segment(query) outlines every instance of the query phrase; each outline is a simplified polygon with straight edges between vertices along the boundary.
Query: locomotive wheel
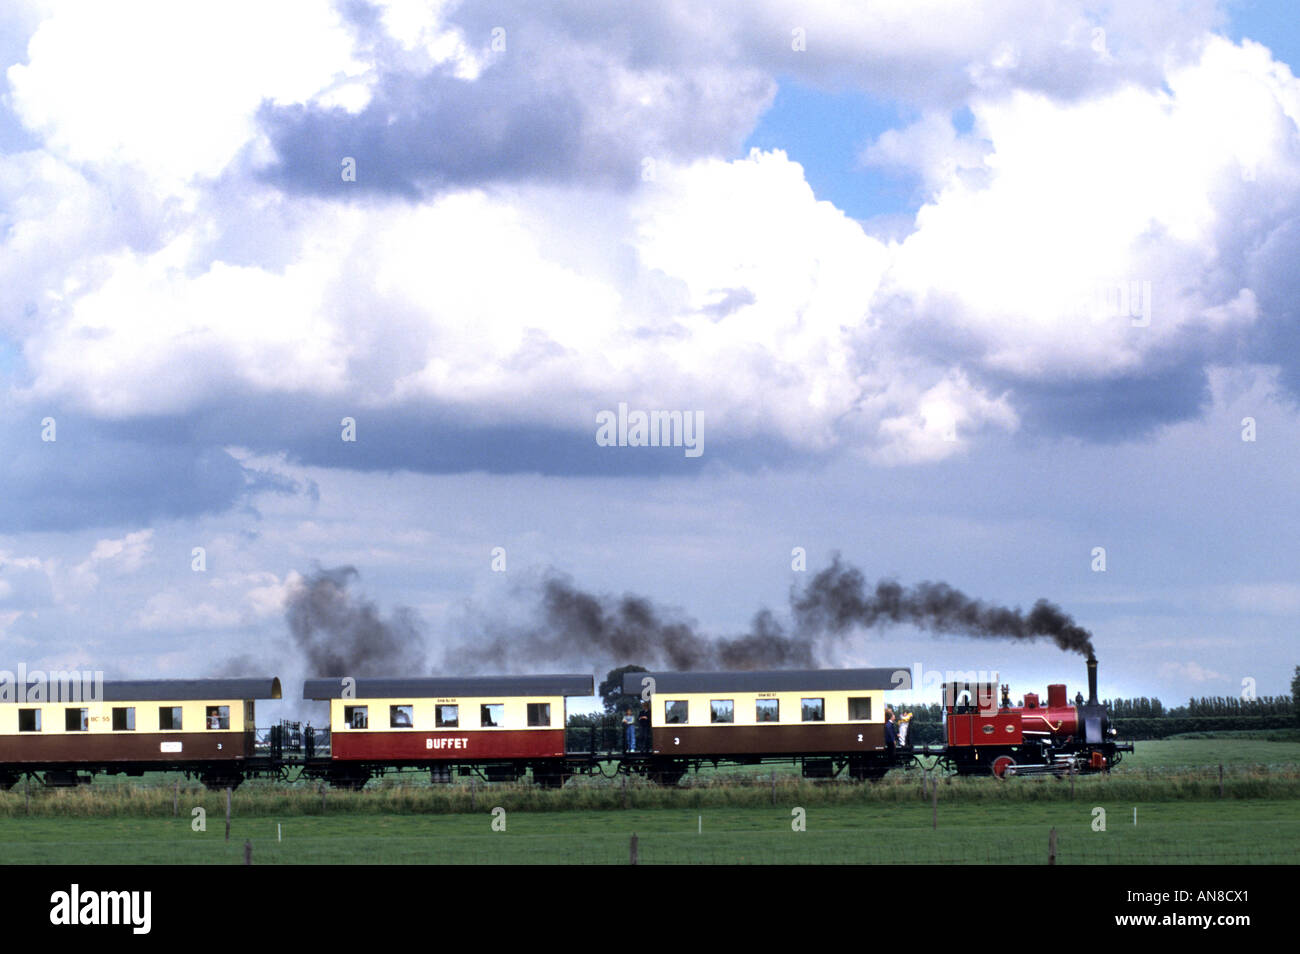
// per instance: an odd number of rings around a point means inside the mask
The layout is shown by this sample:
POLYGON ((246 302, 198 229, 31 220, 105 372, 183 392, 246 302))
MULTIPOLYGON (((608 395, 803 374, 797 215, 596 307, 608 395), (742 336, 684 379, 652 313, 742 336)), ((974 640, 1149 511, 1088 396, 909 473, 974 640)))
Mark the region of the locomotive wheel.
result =
POLYGON ((1009 774, 1014 774, 1015 759, 1008 755, 1002 755, 995 758, 992 762, 990 771, 993 776, 1001 780, 1005 780, 1009 774))

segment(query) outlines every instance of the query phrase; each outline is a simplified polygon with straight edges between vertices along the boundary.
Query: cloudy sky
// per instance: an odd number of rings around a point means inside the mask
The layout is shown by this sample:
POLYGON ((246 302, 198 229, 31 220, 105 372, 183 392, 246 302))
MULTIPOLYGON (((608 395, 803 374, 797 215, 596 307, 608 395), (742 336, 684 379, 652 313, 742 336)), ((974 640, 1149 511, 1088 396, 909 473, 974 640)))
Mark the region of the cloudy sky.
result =
MULTIPOLYGON (((348 600, 423 634, 422 668, 455 669, 456 647, 528 624, 543 580, 561 575, 593 594, 640 594, 709 635, 745 633, 761 606, 784 619, 790 590, 839 554, 871 579, 943 580, 987 601, 1020 607, 1051 598, 1095 634, 1104 695, 1187 695, 1285 692, 1299 658, 1300 236, 1300 44, 1286 0, 990 0, 555 2, 19 2, 0 11, 0 667, 101 668, 111 677, 192 676, 253 669, 300 679, 307 665, 291 637, 285 610, 315 572, 349 566, 348 600), (601 446, 596 415, 619 408, 680 412, 699 426, 702 454, 675 447, 601 446)), ((896 628, 850 634, 818 657, 825 664, 995 670, 1021 690, 1083 679, 1081 661, 1046 644, 1003 644, 896 628)), ((603 669, 615 661, 576 653, 530 669, 603 669)))

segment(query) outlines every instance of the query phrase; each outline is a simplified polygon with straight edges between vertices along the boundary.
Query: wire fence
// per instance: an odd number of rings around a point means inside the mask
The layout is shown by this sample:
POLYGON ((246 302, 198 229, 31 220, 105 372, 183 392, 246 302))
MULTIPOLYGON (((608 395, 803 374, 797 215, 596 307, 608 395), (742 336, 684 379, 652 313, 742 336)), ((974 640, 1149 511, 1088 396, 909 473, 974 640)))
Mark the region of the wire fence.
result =
MULTIPOLYGON (((1032 834, 1017 834, 1013 840, 972 843, 958 833, 910 832, 892 839, 883 839, 879 832, 856 830, 793 832, 646 833, 584 836, 537 836, 505 834, 439 844, 402 845, 405 856, 393 854, 394 847, 378 844, 358 848, 357 860, 452 864, 508 864, 829 865, 1153 865, 1296 864, 1297 856, 1292 839, 1290 848, 1265 838, 1231 845, 1156 844, 1099 834, 1058 835, 1053 846, 1052 831, 1048 827, 1032 834)), ((328 849, 322 849, 321 860, 331 857, 328 849)))
POLYGON ((913 830, 887 833, 877 829, 834 829, 678 832, 655 830, 529 834, 510 831, 464 835, 385 829, 319 835, 304 833, 303 825, 292 823, 283 842, 263 826, 239 826, 229 841, 223 840, 219 827, 207 834, 174 834, 168 838, 58 838, 18 841, 0 840, 10 863, 122 864, 127 863, 381 864, 698 865, 1052 865, 1065 866, 1297 864, 1300 821, 1217 842, 1172 841, 1167 833, 1063 831, 1046 826, 999 833, 913 830))
POLYGON ((165 785, 137 780, 62 790, 24 784, 0 795, 0 854, 8 861, 77 859, 75 863, 242 863, 243 840, 248 837, 254 863, 635 864, 1146 865, 1295 864, 1300 858, 1300 765, 1213 764, 1068 778, 945 777, 913 770, 877 783, 805 779, 790 765, 692 774, 670 788, 636 776, 580 776, 553 790, 529 782, 487 783, 472 777, 441 785, 413 772, 383 777, 358 792, 264 781, 246 783, 229 796, 177 778, 165 785), (233 840, 183 836, 199 808, 216 831, 230 812, 233 840), (500 811, 503 830, 489 828, 500 811), (278 838, 281 821, 291 837, 278 838))

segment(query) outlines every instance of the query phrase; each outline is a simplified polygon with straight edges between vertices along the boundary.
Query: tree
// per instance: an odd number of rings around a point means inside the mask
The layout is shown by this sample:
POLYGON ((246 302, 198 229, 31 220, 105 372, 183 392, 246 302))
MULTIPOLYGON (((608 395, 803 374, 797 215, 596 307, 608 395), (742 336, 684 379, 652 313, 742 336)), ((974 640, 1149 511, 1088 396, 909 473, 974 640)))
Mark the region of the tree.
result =
POLYGON ((641 699, 639 693, 626 695, 623 691, 623 675, 632 672, 648 672, 645 667, 637 665, 628 665, 611 670, 604 681, 600 683, 598 690, 603 702, 606 713, 617 714, 630 707, 636 712, 640 710, 641 699))

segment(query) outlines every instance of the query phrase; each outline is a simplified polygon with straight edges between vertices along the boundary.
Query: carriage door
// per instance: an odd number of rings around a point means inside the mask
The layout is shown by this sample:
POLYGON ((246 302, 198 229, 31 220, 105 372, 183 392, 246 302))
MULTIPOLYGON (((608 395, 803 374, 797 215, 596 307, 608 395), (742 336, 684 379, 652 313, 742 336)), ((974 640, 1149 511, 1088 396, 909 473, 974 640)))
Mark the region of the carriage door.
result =
POLYGON ((243 731, 244 745, 243 753, 247 757, 255 754, 255 704, 253 700, 244 700, 244 727, 243 731))

